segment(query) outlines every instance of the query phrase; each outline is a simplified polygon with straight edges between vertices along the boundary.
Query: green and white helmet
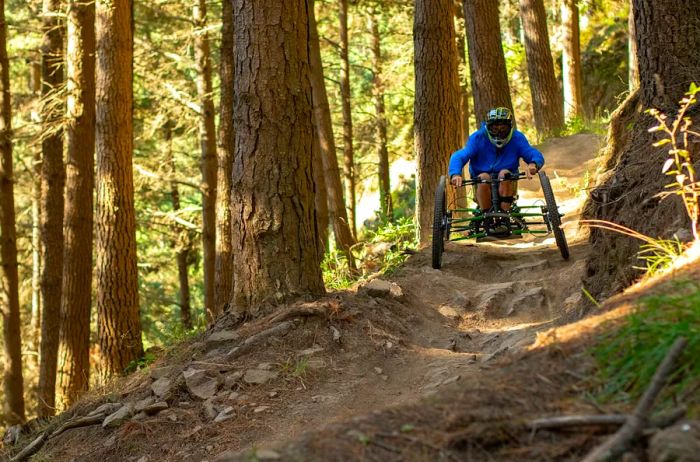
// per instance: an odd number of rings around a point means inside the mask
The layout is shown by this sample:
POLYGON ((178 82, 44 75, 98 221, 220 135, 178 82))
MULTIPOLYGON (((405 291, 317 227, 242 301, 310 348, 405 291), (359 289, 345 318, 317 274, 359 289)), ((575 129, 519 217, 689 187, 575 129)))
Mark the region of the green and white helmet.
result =
POLYGON ((501 148, 504 146, 511 140, 514 130, 512 113, 507 107, 498 107, 488 111, 486 119, 487 134, 490 140, 497 148, 501 148))

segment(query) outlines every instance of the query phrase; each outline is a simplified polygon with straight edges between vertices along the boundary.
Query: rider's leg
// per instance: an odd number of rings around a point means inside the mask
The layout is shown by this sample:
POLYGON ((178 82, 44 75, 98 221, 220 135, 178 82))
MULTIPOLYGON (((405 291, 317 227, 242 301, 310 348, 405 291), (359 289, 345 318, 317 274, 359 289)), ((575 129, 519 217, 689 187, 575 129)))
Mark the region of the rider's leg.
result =
MULTIPOLYGON (((477 187, 476 196, 477 202, 481 210, 485 212, 490 208, 492 204, 491 197, 491 183, 478 183, 477 187)), ((491 178, 489 173, 482 173, 477 176, 481 179, 488 180, 491 178)))
MULTIPOLYGON (((512 198, 515 194, 515 181, 504 181, 499 184, 499 197, 505 197, 512 198)), ((503 211, 509 211, 511 207, 512 203, 506 201, 502 201, 500 206, 503 211)), ((512 173, 508 170, 504 169, 499 172, 499 179, 503 179, 507 174, 512 173)))

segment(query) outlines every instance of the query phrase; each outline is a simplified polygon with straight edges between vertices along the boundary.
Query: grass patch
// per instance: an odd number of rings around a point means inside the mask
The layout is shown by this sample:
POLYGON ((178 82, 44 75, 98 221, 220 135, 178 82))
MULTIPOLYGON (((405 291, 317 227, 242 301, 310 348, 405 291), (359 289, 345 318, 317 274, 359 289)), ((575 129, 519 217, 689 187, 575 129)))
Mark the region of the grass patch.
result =
POLYGON ((667 386, 662 395, 663 407, 668 407, 673 399, 698 410, 700 406, 699 389, 700 385, 700 342, 700 284, 694 281, 681 281, 671 284, 669 293, 644 297, 622 327, 606 334, 592 351, 599 365, 599 373, 602 385, 597 396, 600 400, 610 402, 637 401, 649 384, 655 371, 676 338, 684 336, 688 343, 670 379, 671 386, 667 386))

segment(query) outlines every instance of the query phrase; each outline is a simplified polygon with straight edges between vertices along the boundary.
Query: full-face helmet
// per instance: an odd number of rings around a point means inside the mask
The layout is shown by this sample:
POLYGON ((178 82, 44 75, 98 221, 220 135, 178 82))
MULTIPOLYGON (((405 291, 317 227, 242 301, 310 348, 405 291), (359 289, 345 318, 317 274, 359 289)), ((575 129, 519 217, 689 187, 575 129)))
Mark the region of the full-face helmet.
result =
POLYGON ((512 137, 514 129, 513 124, 513 119, 511 111, 505 107, 498 107, 488 111, 486 119, 486 126, 489 139, 497 148, 501 148, 507 144, 512 137))

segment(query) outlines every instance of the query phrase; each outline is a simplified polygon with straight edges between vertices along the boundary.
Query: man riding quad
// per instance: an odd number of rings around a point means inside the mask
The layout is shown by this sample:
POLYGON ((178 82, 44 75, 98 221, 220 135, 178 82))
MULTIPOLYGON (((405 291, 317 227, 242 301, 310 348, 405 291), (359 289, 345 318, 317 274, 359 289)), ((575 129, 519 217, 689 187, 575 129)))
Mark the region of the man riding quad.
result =
MULTIPOLYGON (((501 181, 509 174, 517 174, 520 157, 527 163, 525 174, 529 180, 544 166, 544 158, 541 152, 531 146, 524 134, 515 128, 511 111, 504 107, 498 107, 488 111, 486 119, 479 130, 471 134, 465 147, 453 153, 450 160, 449 169, 450 182, 456 187, 462 186, 462 170, 468 162, 470 177, 490 180, 492 174, 497 174, 501 181)), ((506 212, 510 210, 516 191, 516 181, 502 181, 499 186, 500 208, 506 212)), ((492 205, 490 183, 478 183, 476 191, 476 200, 481 211, 488 211, 492 205)), ((507 232, 507 228, 497 223, 488 223, 494 233, 507 232)))

